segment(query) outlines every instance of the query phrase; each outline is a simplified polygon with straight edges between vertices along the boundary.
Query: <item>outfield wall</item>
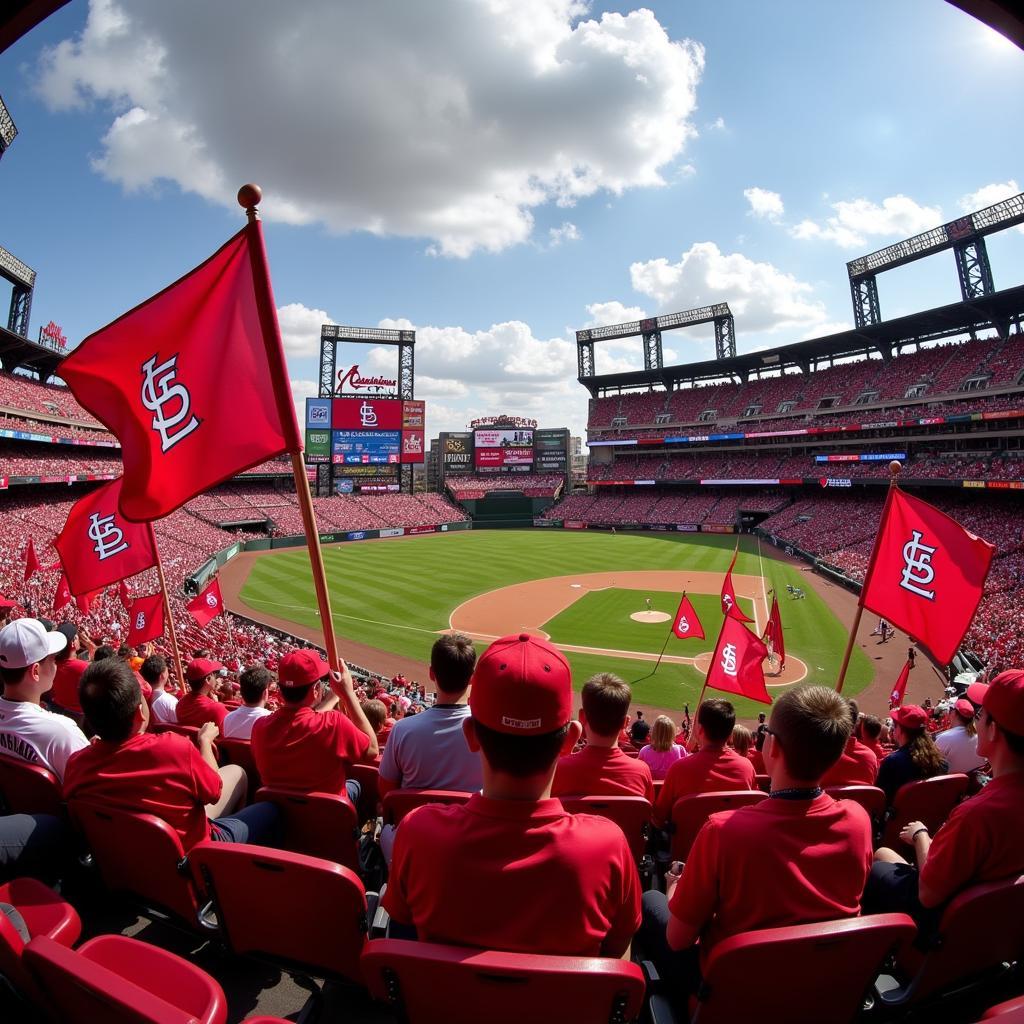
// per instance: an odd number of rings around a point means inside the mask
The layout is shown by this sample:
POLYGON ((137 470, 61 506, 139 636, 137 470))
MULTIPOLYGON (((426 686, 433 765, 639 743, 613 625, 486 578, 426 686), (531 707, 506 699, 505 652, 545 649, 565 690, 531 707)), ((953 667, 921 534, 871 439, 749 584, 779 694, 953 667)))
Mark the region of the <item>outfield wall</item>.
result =
POLYGON ((579 530, 584 529, 634 531, 672 532, 717 534, 732 534, 736 532, 735 524, 689 524, 667 523, 625 523, 617 522, 613 524, 599 521, 550 519, 535 517, 532 522, 534 528, 553 528, 579 530))

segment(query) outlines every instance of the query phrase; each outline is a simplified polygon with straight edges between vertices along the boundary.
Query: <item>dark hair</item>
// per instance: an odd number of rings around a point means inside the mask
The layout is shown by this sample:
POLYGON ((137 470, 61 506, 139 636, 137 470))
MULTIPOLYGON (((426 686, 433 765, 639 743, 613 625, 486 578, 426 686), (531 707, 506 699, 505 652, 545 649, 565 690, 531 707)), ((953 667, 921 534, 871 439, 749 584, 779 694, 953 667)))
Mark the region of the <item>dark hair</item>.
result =
POLYGON ((199 693, 206 683, 206 682, 210 675, 214 675, 216 673, 208 673, 197 679, 191 679, 186 674, 186 684, 191 692, 195 693, 199 693))
POLYGON ((876 741, 881 734, 882 728, 882 722, 877 716, 866 714, 859 720, 858 725, 863 736, 876 741))
POLYGON ((212 659, 213 655, 213 651, 210 649, 205 648, 194 651, 192 656, 193 660, 198 659, 212 659))
POLYGON ((289 705, 298 706, 304 703, 316 682, 305 686, 279 686, 281 697, 284 703, 289 705))
POLYGON ((731 737, 735 722, 735 711, 733 705, 727 700, 719 698, 711 698, 705 700, 700 706, 697 718, 697 722, 703 729, 707 739, 714 743, 724 743, 731 737))
POLYGON ((1004 737, 1012 754, 1018 757, 1024 756, 1024 735, 1008 731, 995 723, 997 727, 1004 737))
POLYGON ((795 687, 776 699, 771 716, 770 727, 782 748, 786 767, 795 780, 816 781, 840 758, 853 729, 848 702, 833 690, 824 686, 805 685, 795 687))
POLYGON ((0 667, 0 682, 4 685, 16 685, 20 683, 28 670, 32 666, 26 666, 19 668, 0 667))
POLYGON ((623 726, 624 719, 627 715, 632 698, 631 686, 617 676, 606 671, 595 675, 586 681, 582 689, 582 707, 585 714, 588 727, 597 735, 605 737, 617 735, 623 726))
POLYGON ((431 651, 430 665, 439 691, 448 694, 460 694, 466 690, 469 685, 475 666, 477 656, 472 640, 463 633, 444 634, 436 640, 431 651))
POLYGON ((492 769, 520 778, 527 778, 547 771, 558 757, 569 728, 569 723, 554 731, 538 735, 520 736, 496 731, 473 719, 474 728, 484 756, 492 769))
POLYGON ((89 665, 83 673, 79 683, 79 701, 88 723, 102 739, 112 742, 120 742, 128 738, 132 732, 136 711, 142 699, 141 690, 134 674, 126 663, 116 658, 107 658, 89 665))
POLYGON ((249 666, 239 675, 239 685, 242 698, 246 704, 254 704, 262 698, 273 679, 272 674, 263 666, 249 666))
POLYGON ((165 658, 160 655, 150 655, 143 662, 139 669, 139 673, 146 681, 152 685, 156 684, 161 674, 168 669, 168 664, 165 658))
POLYGON ((856 701, 850 698, 847 702, 854 729, 855 729, 859 719, 859 707, 856 701))
POLYGON ((91 660, 95 663, 112 657, 116 657, 117 651, 110 645, 104 644, 97 647, 91 660))
POLYGON ((132 648, 125 644, 121 644, 116 652, 119 657, 124 658, 132 656, 133 652, 132 648))

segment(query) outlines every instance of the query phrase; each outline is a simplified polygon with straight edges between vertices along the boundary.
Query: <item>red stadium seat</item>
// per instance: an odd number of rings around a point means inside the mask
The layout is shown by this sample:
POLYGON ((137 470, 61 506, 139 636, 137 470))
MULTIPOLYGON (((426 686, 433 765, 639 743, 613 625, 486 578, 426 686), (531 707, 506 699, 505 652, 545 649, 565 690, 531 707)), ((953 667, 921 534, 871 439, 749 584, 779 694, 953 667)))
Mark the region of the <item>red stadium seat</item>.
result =
POLYGON ((373 763, 355 763, 348 765, 346 771, 348 776, 359 783, 361 787, 361 793, 357 809, 360 822, 376 817, 378 813, 379 793, 379 777, 378 762, 373 763))
POLYGON ((214 979, 184 959, 152 945, 122 935, 102 935, 86 942, 75 952, 44 936, 34 937, 22 954, 27 968, 45 994, 45 1001, 55 1019, 64 1022, 101 1022, 105 1024, 223 1024, 228 1014, 224 992, 214 979))
POLYGON ((880 823, 884 816, 886 808, 886 799, 884 791, 875 786, 857 785, 826 787, 825 792, 837 800, 852 800, 860 804, 869 814, 873 823, 880 823))
POLYGON ((54 774, 45 768, 0 754, 0 800, 3 806, 3 813, 49 814, 59 816, 65 814, 60 782, 54 774))
POLYGON ((788 1024, 842 1024, 856 1019, 878 973, 889 956, 901 945, 910 942, 917 930, 912 919, 905 914, 887 914, 768 929, 736 934, 715 945, 707 961, 691 1024, 726 1024, 751 1018, 766 1021, 784 1021, 788 1024), (772 985, 754 980, 776 979, 772 985))
MULTIPOLYGON (((7 903, 19 910, 31 938, 41 934, 69 948, 80 938, 81 922, 74 908, 49 887, 32 878, 18 878, 0 886, 0 903, 7 903)), ((19 933, 4 914, 0 914, 0 975, 7 979, 16 991, 30 1001, 38 1001, 39 994, 31 977, 24 967, 22 957, 25 944, 19 933)))
POLYGON ((646 986, 640 966, 623 960, 494 952, 422 942, 384 939, 369 941, 362 957, 364 979, 373 997, 390 1005, 407 1024, 480 1024, 521 1024, 528 1021, 577 1021, 591 1024, 634 1021, 640 1012, 646 986))
POLYGON ((954 807, 965 795, 968 785, 968 777, 963 774, 947 774, 906 784, 897 791, 883 832, 882 845, 895 849, 900 847, 899 835, 904 825, 911 821, 919 820, 934 834, 945 821, 954 807))
POLYGON ((573 814, 583 813, 606 817, 618 824, 627 839, 634 859, 639 862, 646 852, 652 806, 645 798, 638 796, 589 796, 587 797, 562 797, 561 802, 566 811, 573 814))
POLYGON ((982 1020, 1000 1019, 1001 1024, 1021 1024, 1024 1020, 1024 996, 1009 1000, 991 1007, 984 1013, 982 1020))
POLYGON ((251 845, 202 841, 189 852, 189 863, 198 887, 208 892, 217 916, 222 938, 234 954, 268 959, 289 971, 362 984, 359 961, 369 930, 367 900, 362 883, 353 871, 331 861, 251 845))
POLYGON ((356 810, 346 796, 316 792, 309 793, 276 787, 263 786, 256 794, 255 801, 270 801, 280 808, 284 822, 284 845, 288 850, 338 863, 354 871, 358 871, 358 847, 359 825, 356 810))
POLYGON ((406 814, 418 807, 427 804, 465 804, 473 794, 468 792, 439 790, 413 789, 396 789, 388 792, 383 799, 383 816, 385 824, 398 826, 406 814))
POLYGON ((124 892, 143 905, 152 916, 176 918, 187 923, 190 928, 210 926, 201 919, 201 899, 185 868, 185 856, 178 833, 161 819, 152 815, 135 813, 96 804, 76 798, 69 803, 72 818, 84 834, 90 851, 106 887, 113 892, 124 892))
POLYGON ((160 722, 156 723, 151 722, 150 731, 158 733, 172 732, 190 739, 194 744, 198 745, 198 741, 199 727, 160 722))
POLYGON ((771 777, 766 774, 757 774, 755 777, 755 781, 756 787, 765 793, 769 793, 771 788, 771 777))
POLYGON ((1024 958, 1024 875, 1014 879, 972 886, 955 897, 944 910, 938 928, 938 933, 923 956, 917 949, 905 949, 897 960, 896 977, 883 979, 879 985, 882 1001, 889 1006, 902 1008, 934 996, 985 982, 1003 973, 1008 965, 1024 958))
POLYGON ((248 782, 248 793, 255 793, 262 784, 258 770, 252 750, 251 742, 247 740, 222 737, 217 737, 216 746, 222 761, 237 765, 245 771, 248 782))
POLYGON ((678 799, 672 807, 669 829, 671 836, 671 860, 685 861, 698 833, 711 814, 752 805, 766 799, 766 794, 759 790, 737 790, 696 794, 678 799))

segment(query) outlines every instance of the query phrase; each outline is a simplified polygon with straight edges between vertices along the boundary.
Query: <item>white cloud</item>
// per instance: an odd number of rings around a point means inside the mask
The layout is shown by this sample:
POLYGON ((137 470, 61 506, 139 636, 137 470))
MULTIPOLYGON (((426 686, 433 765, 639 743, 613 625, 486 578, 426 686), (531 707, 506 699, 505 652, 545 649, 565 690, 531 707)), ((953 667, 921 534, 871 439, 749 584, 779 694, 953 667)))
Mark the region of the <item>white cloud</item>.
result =
POLYGON ((706 125, 706 129, 710 131, 726 131, 727 129, 726 123, 721 115, 714 120, 706 125))
POLYGON ((335 323, 324 310, 310 308, 300 303, 291 303, 278 308, 277 313, 286 354, 300 357, 319 355, 321 326, 335 323))
POLYGON ((168 3, 162 0, 92 0, 83 33, 44 50, 37 69, 37 90, 53 110, 98 106, 111 119, 93 166, 105 177, 131 191, 166 181, 231 209, 238 184, 255 179, 265 188, 264 216, 293 224, 321 223, 332 230, 427 238, 434 253, 464 257, 479 249, 497 251, 526 240, 533 230, 533 208, 550 203, 568 206, 588 195, 661 185, 695 131, 691 122, 704 61, 704 48, 690 40, 672 40, 649 9, 589 19, 580 0, 436 0, 429 4, 366 4, 351 0, 308 0, 300 5, 221 0, 217 3, 168 3))
POLYGON ((564 221, 559 227, 549 229, 549 246, 556 247, 564 242, 571 241, 577 241, 582 237, 580 232, 576 225, 568 221, 564 221))
POLYGON ((631 322, 645 318, 647 314, 640 306, 626 306, 618 300, 588 304, 585 309, 591 318, 583 325, 583 328, 593 328, 631 322))
MULTIPOLYGON (((1007 182, 990 184, 983 186, 974 192, 963 196, 958 202, 959 209, 965 213, 971 213, 995 204, 1003 200, 1020 194, 1021 189, 1016 180, 1011 178, 1007 182)), ((1024 234, 1024 225, 1018 225, 1015 230, 1024 234)))
POLYGON ((829 240, 843 248, 864 247, 872 236, 881 236, 888 243, 926 230, 943 223, 941 208, 920 205, 910 197, 899 194, 885 199, 879 204, 863 198, 830 204, 835 212, 822 224, 810 219, 804 219, 790 229, 791 236, 803 240, 829 240))
POLYGON ((743 194, 750 206, 749 213, 753 216, 773 222, 778 222, 784 212, 784 204, 779 193, 754 186, 744 190, 743 194))
POLYGON ((318 396, 318 385, 316 381, 307 379, 291 379, 290 383, 292 398, 295 406, 297 420, 301 429, 305 422, 305 399, 318 396))

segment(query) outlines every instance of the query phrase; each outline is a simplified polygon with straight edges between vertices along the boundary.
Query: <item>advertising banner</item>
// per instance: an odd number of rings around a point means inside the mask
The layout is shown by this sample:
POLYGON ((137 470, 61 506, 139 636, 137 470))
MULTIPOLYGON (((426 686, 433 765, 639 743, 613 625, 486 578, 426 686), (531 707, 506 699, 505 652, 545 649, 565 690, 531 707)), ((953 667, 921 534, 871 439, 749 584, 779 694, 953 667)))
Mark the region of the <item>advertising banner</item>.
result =
POLYGON ((339 494, 353 494, 354 486, 352 478, 342 478, 334 480, 335 488, 335 492, 339 494))
POLYGON ((403 430, 402 435, 401 463, 424 463, 424 431, 420 430, 403 430))
POLYGON ((676 531, 681 532, 694 533, 698 531, 698 526, 695 524, 676 524, 676 531))
POLYGON ((406 535, 413 535, 428 534, 436 532, 436 527, 432 526, 415 526, 406 528, 406 535))
POLYGON ((515 448, 509 447, 507 448, 476 448, 474 454, 474 464, 479 468, 493 467, 531 465, 533 461, 533 448, 515 448))
POLYGON ((404 535, 406 529, 402 528, 387 528, 379 531, 379 536, 382 538, 398 537, 404 535))
POLYGON ((331 400, 308 398, 306 402, 306 429, 324 428, 329 429, 331 425, 331 400))
POLYGON ((341 398, 332 400, 332 425, 335 430, 381 430, 385 431, 400 430, 402 426, 402 402, 394 399, 367 397, 365 398, 341 398))
POLYGON ((356 478, 373 478, 376 482, 387 483, 395 482, 394 473, 397 467, 393 465, 346 465, 340 475, 356 478))
POLYGON ((478 430, 474 432, 474 447, 479 448, 498 448, 514 446, 524 447, 533 445, 533 430, 523 428, 521 429, 490 429, 478 430))
POLYGON ((402 429, 416 429, 423 430, 425 426, 425 403, 422 401, 403 401, 402 406, 402 429))
POLYGON ((586 529, 589 525, 585 522, 577 521, 564 521, 563 525, 565 529, 586 529))
POLYGON ((307 429, 305 437, 305 461, 310 464, 330 462, 331 450, 331 432, 326 430, 307 429))
POLYGON ((709 524, 705 523, 702 528, 702 532, 720 534, 731 534, 735 532, 735 525, 713 524, 709 524))
POLYGON ((544 429, 535 431, 534 442, 535 447, 540 448, 558 449, 567 447, 569 433, 567 429, 544 429))
POLYGON ((334 464, 383 464, 396 463, 400 461, 401 436, 399 431, 360 431, 334 430, 332 437, 332 455, 334 464))
POLYGON ((562 521, 535 517, 533 520, 533 527, 548 528, 562 525, 562 521))
POLYGON ((468 470, 472 463, 472 433, 467 432, 463 433, 445 433, 441 435, 442 459, 446 473, 468 470))

